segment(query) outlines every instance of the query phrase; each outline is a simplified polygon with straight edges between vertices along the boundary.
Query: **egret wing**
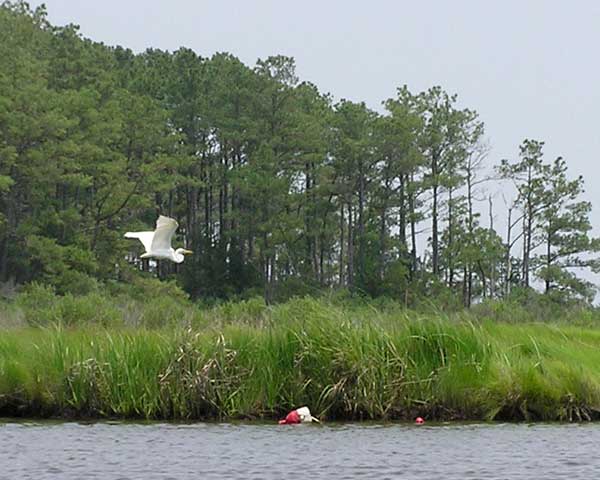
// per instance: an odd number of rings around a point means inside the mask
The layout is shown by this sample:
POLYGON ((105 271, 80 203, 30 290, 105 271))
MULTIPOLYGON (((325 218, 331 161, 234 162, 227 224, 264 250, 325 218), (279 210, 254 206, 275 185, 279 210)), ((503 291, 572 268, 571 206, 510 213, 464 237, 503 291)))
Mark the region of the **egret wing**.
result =
POLYGON ((171 244, 172 238, 178 226, 177 221, 171 218, 160 215, 157 221, 156 227, 151 244, 151 248, 153 252, 168 250, 171 248, 171 244))
POLYGON ((146 231, 148 232, 126 232, 125 235, 126 238, 136 238, 140 240, 144 247, 147 252, 150 252, 154 235, 154 232, 146 231))

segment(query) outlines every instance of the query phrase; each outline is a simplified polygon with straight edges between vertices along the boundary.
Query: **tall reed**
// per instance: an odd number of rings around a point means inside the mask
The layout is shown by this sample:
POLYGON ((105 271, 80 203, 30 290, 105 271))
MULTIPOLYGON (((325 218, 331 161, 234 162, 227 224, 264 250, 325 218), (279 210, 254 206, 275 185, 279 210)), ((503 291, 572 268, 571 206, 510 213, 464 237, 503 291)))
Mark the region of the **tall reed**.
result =
POLYGON ((418 415, 441 419, 588 420, 600 418, 600 333, 599 329, 545 324, 507 324, 446 317, 442 314, 420 315, 399 309, 345 308, 306 298, 275 307, 253 305, 251 315, 229 307, 202 312, 201 324, 155 329, 99 326, 16 328, 0 331, 0 415, 22 415, 178 419, 275 418, 294 406, 306 404, 319 416, 330 419, 407 419, 418 415))

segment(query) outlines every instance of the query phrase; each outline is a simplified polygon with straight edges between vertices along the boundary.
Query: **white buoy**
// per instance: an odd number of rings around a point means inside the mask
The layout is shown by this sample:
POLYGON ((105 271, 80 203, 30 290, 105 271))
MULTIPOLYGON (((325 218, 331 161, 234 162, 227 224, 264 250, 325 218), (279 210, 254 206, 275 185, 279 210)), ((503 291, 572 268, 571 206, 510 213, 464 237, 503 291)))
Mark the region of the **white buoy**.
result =
POLYGON ((301 423, 309 423, 313 422, 320 423, 320 421, 316 418, 312 416, 310 411, 308 407, 304 406, 304 407, 299 408, 296 410, 301 420, 301 423))

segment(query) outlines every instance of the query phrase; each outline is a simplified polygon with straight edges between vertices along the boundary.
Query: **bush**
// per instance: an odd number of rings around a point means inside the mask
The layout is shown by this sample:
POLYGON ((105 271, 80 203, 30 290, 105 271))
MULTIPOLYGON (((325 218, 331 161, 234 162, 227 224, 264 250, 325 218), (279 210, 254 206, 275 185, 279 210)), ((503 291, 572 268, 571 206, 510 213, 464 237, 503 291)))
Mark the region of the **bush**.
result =
POLYGON ((600 325, 600 310, 579 301, 563 302, 557 302, 554 297, 536 292, 532 289, 516 288, 507 300, 487 299, 479 304, 473 305, 468 312, 478 319, 509 323, 530 323, 534 322, 557 323, 567 323, 587 326, 600 325))
POLYGON ((13 328, 22 327, 26 325, 25 317, 24 316, 23 311, 14 304, 9 302, 0 300, 0 328, 13 328))
POLYGON ((93 253, 85 248, 74 245, 65 246, 58 244, 55 239, 36 235, 29 235, 26 240, 28 250, 29 260, 33 266, 32 271, 34 277, 54 286, 57 292, 61 294, 71 293, 80 295, 99 290, 99 283, 92 277, 97 270, 97 264, 93 253))
POLYGON ((244 323, 256 325, 261 324, 269 307, 266 304, 263 297, 254 297, 247 300, 235 302, 227 302, 216 306, 210 311, 210 315, 215 322, 226 323, 244 323))
POLYGON ((289 277, 279 282, 276 286, 273 298, 274 302, 278 303, 280 302, 284 302, 294 297, 302 297, 310 295, 319 295, 322 288, 317 282, 312 281, 312 282, 295 277, 289 277))
POLYGON ((57 301, 57 297, 54 288, 48 285, 45 285, 34 282, 26 286, 21 294, 17 296, 16 305, 21 308, 24 313, 26 320, 29 325, 46 325, 51 322, 51 318, 54 316, 53 309, 57 301))
POLYGON ((127 277, 127 283, 111 281, 106 283, 106 290, 113 296, 126 296, 133 299, 145 302, 148 298, 158 298, 167 297, 175 299, 181 302, 188 302, 189 298, 188 294, 179 287, 175 281, 162 281, 153 277, 136 275, 132 275, 127 277))
POLYGON ((197 327, 201 325, 203 318, 199 309, 189 301, 166 295, 157 296, 149 297, 144 301, 137 300, 133 301, 126 301, 122 304, 121 309, 124 319, 125 325, 133 327, 141 327, 151 329, 156 329, 165 327, 174 328, 185 328, 194 326, 197 327))
POLYGON ((87 324, 96 324, 104 326, 113 326, 121 323, 121 315, 116 305, 108 298, 98 293, 92 293, 87 295, 75 296, 70 293, 59 297, 51 286, 33 283, 26 286, 23 293, 18 296, 16 304, 23 312, 26 322, 32 326, 44 326, 54 324, 58 324, 66 326, 73 326, 87 324))
POLYGON ((60 297, 56 304, 54 321, 65 326, 80 326, 88 324, 96 324, 104 327, 115 326, 122 324, 122 317, 121 313, 115 304, 111 300, 104 296, 97 293, 77 297, 70 294, 60 297))
POLYGON ((57 285, 57 289, 61 293, 76 295, 83 295, 100 292, 100 284, 96 279, 84 273, 72 270, 69 270, 61 276, 60 281, 57 285))

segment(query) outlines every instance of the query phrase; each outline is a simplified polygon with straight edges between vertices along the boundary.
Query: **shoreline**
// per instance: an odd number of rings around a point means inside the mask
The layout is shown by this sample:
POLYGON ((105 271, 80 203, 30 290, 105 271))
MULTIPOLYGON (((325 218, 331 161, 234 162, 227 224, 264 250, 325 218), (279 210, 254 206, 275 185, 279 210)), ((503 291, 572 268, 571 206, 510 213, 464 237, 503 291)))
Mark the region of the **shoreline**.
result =
POLYGON ((600 425, 599 420, 577 422, 544 420, 540 421, 480 420, 428 420, 423 424, 417 424, 413 421, 396 419, 392 420, 329 420, 319 423, 309 423, 289 425, 279 425, 276 419, 224 419, 220 420, 214 419, 152 419, 130 418, 108 418, 98 417, 94 418, 72 417, 22 417, 0 416, 0 425, 7 424, 38 424, 42 425, 53 424, 59 425, 67 423, 86 425, 104 424, 109 425, 147 425, 190 426, 257 426, 287 428, 312 428, 352 426, 373 427, 405 427, 416 428, 431 427, 435 428, 450 427, 455 427, 483 426, 487 427, 508 425, 515 426, 525 426, 534 425, 539 426, 600 425))

